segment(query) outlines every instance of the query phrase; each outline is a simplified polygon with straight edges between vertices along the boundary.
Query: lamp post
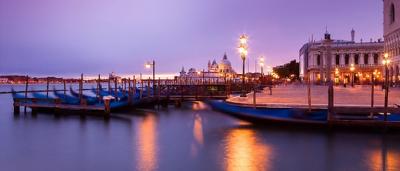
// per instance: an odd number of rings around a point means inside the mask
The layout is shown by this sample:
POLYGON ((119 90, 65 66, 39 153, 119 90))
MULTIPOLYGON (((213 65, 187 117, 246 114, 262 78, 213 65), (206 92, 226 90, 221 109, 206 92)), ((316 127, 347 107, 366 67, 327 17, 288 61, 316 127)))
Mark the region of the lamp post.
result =
POLYGON ((261 56, 259 60, 259 64, 261 69, 261 75, 263 76, 264 75, 264 71, 263 71, 265 63, 264 64, 265 60, 263 56, 261 56))
POLYGON ((337 86, 340 82, 339 69, 337 68, 335 68, 335 82, 337 86))
POLYGON ((354 73, 355 69, 354 64, 351 64, 350 68, 351 74, 351 86, 354 87, 354 73))
POLYGON ((152 73, 153 77, 152 81, 153 87, 153 95, 154 97, 155 89, 155 60, 152 60, 152 62, 146 62, 145 67, 145 68, 149 69, 152 68, 152 73))
POLYGON ((242 92, 241 97, 246 97, 245 88, 245 63, 246 57, 248 53, 247 48, 247 39, 248 39, 246 35, 244 34, 242 34, 239 39, 239 48, 238 48, 242 61, 243 66, 242 67, 242 92))
POLYGON ((385 107, 384 116, 384 121, 387 121, 387 114, 388 100, 389 84, 389 71, 388 66, 390 63, 391 62, 389 58, 389 54, 387 53, 385 53, 384 56, 384 58, 382 62, 384 64, 385 68, 385 96, 384 109, 385 107))

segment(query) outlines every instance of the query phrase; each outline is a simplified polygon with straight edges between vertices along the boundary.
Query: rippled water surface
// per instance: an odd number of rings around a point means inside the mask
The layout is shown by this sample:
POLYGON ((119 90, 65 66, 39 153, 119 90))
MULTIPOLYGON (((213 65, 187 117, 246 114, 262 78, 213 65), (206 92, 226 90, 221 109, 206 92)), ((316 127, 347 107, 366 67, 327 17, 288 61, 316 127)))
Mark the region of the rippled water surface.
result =
MULTIPOLYGON (((224 114, 213 111, 203 102, 185 103, 180 109, 170 105, 168 109, 139 109, 116 114, 107 122, 100 117, 88 117, 84 118, 74 115, 56 117, 50 114, 40 114, 35 118, 29 113, 15 117, 12 112, 12 100, 10 95, 0 95, 0 170, 10 171, 15 170, 39 170, 43 171, 52 170, 62 171, 81 170, 190 170, 332 170, 400 170, 400 134, 389 134, 350 132, 329 132, 314 130, 302 130, 274 127, 256 127, 252 125, 232 118, 224 114)), ((1 85, 0 91, 10 90, 10 86, 1 85)), ((23 89, 22 85, 15 89, 23 89)))

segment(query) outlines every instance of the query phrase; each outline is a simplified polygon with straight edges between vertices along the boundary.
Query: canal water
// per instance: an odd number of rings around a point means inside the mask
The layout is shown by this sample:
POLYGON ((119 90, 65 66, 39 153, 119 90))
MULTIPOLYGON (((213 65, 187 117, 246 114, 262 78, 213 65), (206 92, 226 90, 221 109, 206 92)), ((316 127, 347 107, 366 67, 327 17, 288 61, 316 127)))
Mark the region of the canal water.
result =
MULTIPOLYGON (((21 170, 59 171, 84 170, 108 171, 113 170, 170 170, 174 171, 193 170, 226 170, 230 171, 263 170, 318 170, 337 171, 348 170, 400 170, 400 134, 388 134, 352 132, 328 132, 316 130, 303 130, 276 127, 258 127, 213 110, 203 102, 184 103, 182 107, 178 108, 171 106, 166 109, 140 109, 114 114, 110 121, 105 121, 100 117, 89 117, 83 118, 74 115, 56 117, 50 114, 40 114, 35 117, 22 113, 18 118, 12 114, 12 100, 11 95, 0 95, 0 170, 8 171, 21 170)), ((9 85, 1 85, 0 91, 11 90, 9 85)), ((14 87, 18 89, 23 89, 23 85, 14 87)))

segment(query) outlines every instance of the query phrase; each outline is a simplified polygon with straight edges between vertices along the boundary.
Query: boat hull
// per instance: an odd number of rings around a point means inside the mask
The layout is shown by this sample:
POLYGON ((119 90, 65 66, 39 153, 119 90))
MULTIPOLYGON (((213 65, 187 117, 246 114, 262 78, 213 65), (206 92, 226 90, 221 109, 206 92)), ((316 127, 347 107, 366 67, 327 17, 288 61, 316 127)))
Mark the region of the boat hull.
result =
POLYGON ((327 119, 327 110, 322 109, 318 110, 314 110, 309 113, 307 109, 285 108, 256 108, 247 106, 243 106, 223 101, 209 101, 210 106, 215 110, 228 114, 233 117, 259 125, 263 126, 272 125, 298 126, 307 127, 315 127, 333 129, 344 129, 367 130, 383 131, 392 130, 400 130, 400 121, 395 121, 385 122, 379 119, 375 120, 342 120, 336 119, 329 121, 327 119), (308 118, 309 115, 314 116, 319 116, 315 117, 308 118))

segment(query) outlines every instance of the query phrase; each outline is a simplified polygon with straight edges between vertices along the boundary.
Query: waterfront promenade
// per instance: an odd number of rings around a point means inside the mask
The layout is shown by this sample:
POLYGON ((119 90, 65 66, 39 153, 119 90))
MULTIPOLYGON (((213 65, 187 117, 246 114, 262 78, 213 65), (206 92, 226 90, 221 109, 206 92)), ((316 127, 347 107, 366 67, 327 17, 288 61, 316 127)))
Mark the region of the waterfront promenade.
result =
MULTIPOLYGON (((256 93, 256 105, 277 106, 286 106, 307 107, 308 105, 307 85, 279 85, 272 88, 272 95, 270 95, 269 88, 265 88, 261 93, 256 93)), ((366 85, 364 86, 359 85, 353 88, 349 86, 348 87, 338 86, 334 86, 334 102, 335 106, 354 106, 367 107, 371 106, 371 86, 366 85)), ((327 106, 328 100, 328 86, 311 86, 311 101, 312 107, 321 106, 327 106)), ((400 88, 391 88, 389 92, 389 100, 388 107, 395 107, 395 104, 400 104, 400 88)), ((374 97, 374 107, 384 107, 384 92, 380 86, 375 86, 374 97)), ((233 96, 226 101, 244 104, 253 104, 253 93, 249 93, 246 97, 233 96)))

